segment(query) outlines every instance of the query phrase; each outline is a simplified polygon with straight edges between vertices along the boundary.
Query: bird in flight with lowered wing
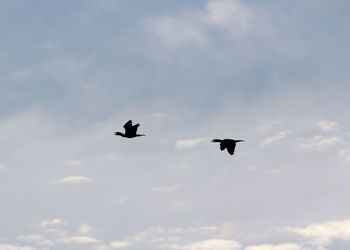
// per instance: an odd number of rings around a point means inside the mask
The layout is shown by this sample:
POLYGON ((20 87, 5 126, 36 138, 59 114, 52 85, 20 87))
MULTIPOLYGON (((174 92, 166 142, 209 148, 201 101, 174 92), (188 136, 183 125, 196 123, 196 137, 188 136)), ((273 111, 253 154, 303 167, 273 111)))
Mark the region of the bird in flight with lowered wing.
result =
POLYGON ((224 139, 213 139, 212 142, 219 143, 220 143, 220 148, 222 151, 226 149, 227 149, 227 152, 231 155, 233 155, 235 151, 237 141, 238 142, 243 142, 244 140, 225 139, 224 139))

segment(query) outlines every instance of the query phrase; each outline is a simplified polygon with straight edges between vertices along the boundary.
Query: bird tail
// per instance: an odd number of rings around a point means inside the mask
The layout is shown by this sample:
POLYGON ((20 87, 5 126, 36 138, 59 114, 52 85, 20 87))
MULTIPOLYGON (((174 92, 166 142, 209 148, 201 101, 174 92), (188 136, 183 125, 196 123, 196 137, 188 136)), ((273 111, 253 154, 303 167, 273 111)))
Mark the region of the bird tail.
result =
POLYGON ((221 142, 221 140, 219 139, 213 139, 212 142, 221 142))

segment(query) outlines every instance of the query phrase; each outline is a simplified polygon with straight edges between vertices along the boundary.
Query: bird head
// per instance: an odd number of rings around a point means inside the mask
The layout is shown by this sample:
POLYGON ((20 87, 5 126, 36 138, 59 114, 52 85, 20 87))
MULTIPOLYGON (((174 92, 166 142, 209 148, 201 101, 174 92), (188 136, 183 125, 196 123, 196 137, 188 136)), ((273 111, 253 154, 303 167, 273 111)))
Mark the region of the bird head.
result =
POLYGON ((244 140, 235 140, 235 142, 244 142, 244 140))

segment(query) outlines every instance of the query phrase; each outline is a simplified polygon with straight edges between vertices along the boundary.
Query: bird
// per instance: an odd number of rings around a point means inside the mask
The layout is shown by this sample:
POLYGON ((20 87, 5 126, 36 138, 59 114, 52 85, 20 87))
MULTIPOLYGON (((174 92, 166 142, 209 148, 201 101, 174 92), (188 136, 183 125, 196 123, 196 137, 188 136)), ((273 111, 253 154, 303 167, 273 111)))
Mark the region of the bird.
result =
POLYGON ((128 120, 124 125, 125 133, 117 132, 114 133, 114 135, 122 136, 123 137, 128 138, 132 138, 142 136, 146 136, 143 134, 137 134, 137 130, 140 125, 139 123, 132 125, 132 120, 128 120))
POLYGON ((236 143, 239 142, 244 142, 244 140, 225 139, 224 139, 214 139, 211 141, 215 143, 218 142, 220 143, 220 150, 224 150, 227 149, 227 152, 231 155, 233 155, 235 151, 236 143))

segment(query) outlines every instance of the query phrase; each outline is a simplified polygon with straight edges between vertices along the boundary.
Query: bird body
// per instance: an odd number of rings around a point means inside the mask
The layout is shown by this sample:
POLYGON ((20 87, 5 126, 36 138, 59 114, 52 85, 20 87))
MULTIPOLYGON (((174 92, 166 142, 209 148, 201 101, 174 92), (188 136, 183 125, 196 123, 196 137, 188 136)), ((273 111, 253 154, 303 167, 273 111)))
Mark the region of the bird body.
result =
POLYGON ((231 155, 233 155, 235 151, 237 141, 238 142, 243 142, 244 140, 225 139, 224 139, 213 139, 212 142, 220 143, 220 150, 224 150, 227 149, 227 152, 231 155))
POLYGON ((142 136, 146 136, 143 134, 137 134, 137 130, 140 125, 139 123, 132 125, 132 120, 130 120, 124 124, 125 133, 117 132, 113 133, 116 135, 121 136, 127 138, 132 138, 142 136))

